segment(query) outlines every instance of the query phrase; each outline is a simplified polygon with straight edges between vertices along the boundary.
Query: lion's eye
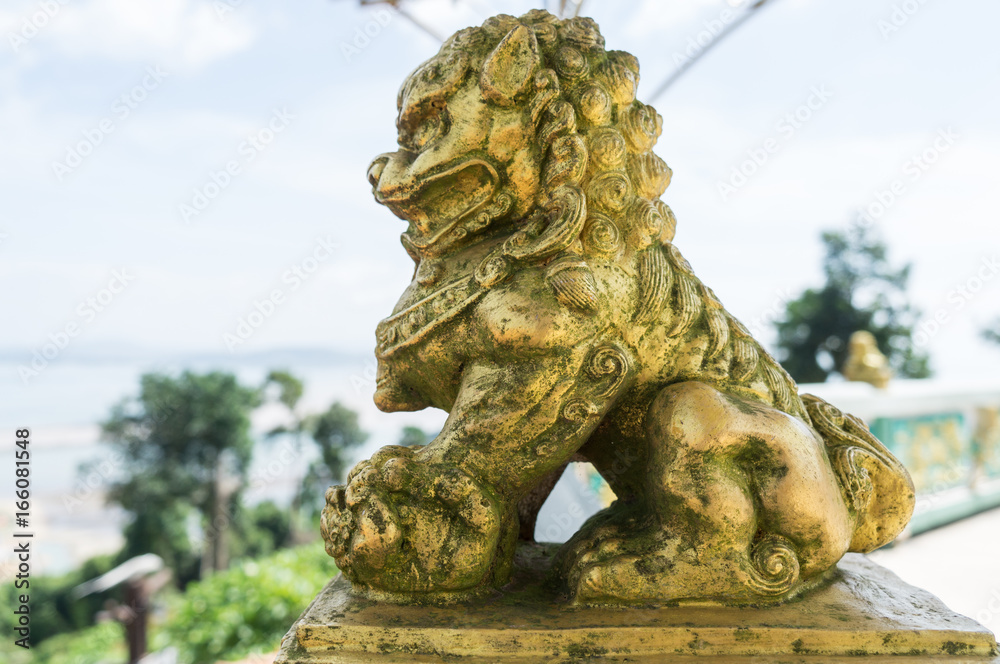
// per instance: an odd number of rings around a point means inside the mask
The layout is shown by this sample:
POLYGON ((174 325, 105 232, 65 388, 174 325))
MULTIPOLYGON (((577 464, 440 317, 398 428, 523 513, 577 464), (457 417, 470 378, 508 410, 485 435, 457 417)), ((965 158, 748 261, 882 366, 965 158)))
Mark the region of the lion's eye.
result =
POLYGON ((399 144, 404 148, 411 151, 417 152, 421 151, 424 147, 442 133, 442 123, 440 118, 436 116, 430 118, 414 127, 412 132, 401 130, 399 136, 399 144))
POLYGON ((403 125, 399 126, 398 142, 401 147, 412 152, 419 152, 445 132, 446 128, 446 122, 443 102, 433 102, 429 107, 427 112, 421 115, 418 120, 409 126, 403 125))

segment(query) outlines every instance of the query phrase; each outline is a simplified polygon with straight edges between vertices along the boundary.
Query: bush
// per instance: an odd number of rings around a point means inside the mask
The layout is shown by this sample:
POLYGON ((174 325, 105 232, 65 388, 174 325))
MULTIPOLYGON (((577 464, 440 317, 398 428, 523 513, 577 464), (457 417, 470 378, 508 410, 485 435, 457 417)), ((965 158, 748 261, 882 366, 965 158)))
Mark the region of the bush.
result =
MULTIPOLYGON (((185 593, 171 596, 157 595, 157 603, 166 601, 170 608, 166 624, 160 629, 154 616, 150 627, 150 650, 171 646, 179 649, 181 661, 191 664, 206 664, 241 658, 253 652, 270 652, 276 650, 283 635, 316 594, 337 572, 334 561, 325 554, 320 543, 281 551, 264 558, 243 561, 226 571, 213 574, 203 581, 189 584, 185 593)), ((60 577, 31 578, 32 618, 31 651, 13 645, 14 624, 9 611, 0 614, 0 629, 9 636, 0 643, 0 663, 9 664, 119 664, 127 659, 124 629, 115 621, 92 626, 94 616, 113 592, 78 600, 71 598, 71 589, 81 582, 99 575, 113 565, 113 557, 105 556, 86 563, 82 569, 60 577)), ((0 586, 0 598, 6 606, 13 606, 13 583, 0 586)), ((270 516, 270 508, 263 508, 259 517, 270 516)))
POLYGON ((118 664, 127 661, 128 656, 123 629, 118 623, 106 622, 75 632, 52 637, 39 644, 33 642, 30 651, 11 645, 10 640, 5 638, 0 646, 0 661, 11 664, 118 664))
POLYGON ((179 649, 181 661, 191 664, 206 664, 243 657, 252 652, 269 652, 277 649, 284 634, 317 593, 338 571, 319 543, 302 547, 286 550, 262 559, 243 561, 226 571, 216 573, 204 580, 190 584, 171 609, 166 628, 168 643, 179 649))
MULTIPOLYGON (((30 585, 28 589, 15 589, 13 582, 0 584, 0 607, 14 607, 17 594, 29 594, 31 599, 31 642, 33 647, 55 636, 93 625, 94 617, 108 598, 120 598, 120 591, 116 589, 77 600, 71 592, 79 584, 103 574, 115 566, 116 562, 114 556, 106 555, 87 560, 81 568, 61 576, 33 576, 29 579, 30 585)), ((2 611, 0 615, 0 629, 5 635, 14 634, 17 617, 10 611, 2 611)))

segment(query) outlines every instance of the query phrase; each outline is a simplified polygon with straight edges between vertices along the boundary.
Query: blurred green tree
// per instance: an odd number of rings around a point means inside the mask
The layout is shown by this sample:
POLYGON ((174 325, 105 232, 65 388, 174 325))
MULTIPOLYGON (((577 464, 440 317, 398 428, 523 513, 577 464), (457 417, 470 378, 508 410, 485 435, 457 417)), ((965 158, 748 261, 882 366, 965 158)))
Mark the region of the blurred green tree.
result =
MULTIPOLYGON (((269 439, 286 435, 291 437, 295 456, 302 454, 302 436, 306 433, 307 417, 300 412, 298 405, 304 393, 304 382, 286 370, 271 370, 266 378, 262 389, 265 396, 274 398, 286 408, 290 419, 288 424, 275 427, 266 434, 269 439), (271 388, 276 388, 276 394, 271 388)), ((300 539, 296 534, 300 520, 302 492, 298 491, 293 495, 289 511, 289 518, 292 530, 291 541, 300 539)))
POLYGON ((242 507, 234 517, 234 529, 237 536, 232 539, 232 559, 258 558, 293 544, 291 514, 270 500, 266 500, 250 507, 242 507))
MULTIPOLYGON (((297 425, 303 419, 297 415, 296 407, 304 392, 304 382, 286 370, 271 370, 265 380, 265 390, 270 384, 279 387, 277 398, 288 410, 297 425)), ((297 431, 301 427, 294 427, 291 431, 297 431)))
POLYGON ((930 376, 929 359, 914 346, 912 335, 919 313, 906 300, 906 291, 911 265, 895 268, 888 263, 888 247, 865 226, 855 225, 843 232, 827 231, 821 235, 825 250, 823 267, 826 283, 819 289, 807 289, 797 298, 787 303, 783 319, 776 321, 780 362, 797 382, 824 382, 832 372, 841 370, 847 357, 849 336, 856 331, 867 330, 873 334, 881 351, 886 355, 895 374, 902 377, 921 378, 930 376))
POLYGON ((995 343, 1000 344, 1000 318, 998 318, 987 328, 982 331, 982 336, 986 339, 995 343))
POLYGON ((156 373, 141 376, 139 396, 119 403, 102 426, 105 439, 125 460, 120 476, 110 487, 109 498, 133 516, 125 532, 123 559, 146 552, 158 553, 173 570, 180 585, 190 579, 190 560, 195 555, 187 532, 188 515, 197 514, 201 519, 204 535, 200 572, 223 569, 228 565, 227 543, 229 516, 235 513, 252 457, 253 443, 250 433, 250 412, 260 403, 259 391, 241 385, 232 374, 217 372, 202 374, 185 372, 177 378, 156 373))
POLYGON ((300 490, 300 504, 309 506, 313 512, 319 511, 322 503, 321 499, 327 487, 334 482, 342 479, 346 468, 346 451, 361 445, 369 436, 360 428, 357 413, 336 401, 325 412, 310 416, 306 420, 305 427, 319 448, 320 458, 310 464, 300 490))
POLYGON ((400 439, 397 445, 408 447, 410 446, 425 445, 429 443, 431 438, 428 434, 418 427, 412 426, 405 426, 402 430, 400 439))

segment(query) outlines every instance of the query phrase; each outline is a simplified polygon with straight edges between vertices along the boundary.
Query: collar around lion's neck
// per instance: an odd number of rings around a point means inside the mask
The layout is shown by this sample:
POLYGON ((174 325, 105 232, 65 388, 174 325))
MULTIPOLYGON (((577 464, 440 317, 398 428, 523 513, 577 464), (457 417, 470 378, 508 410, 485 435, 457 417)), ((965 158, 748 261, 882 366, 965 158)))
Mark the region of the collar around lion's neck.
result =
MULTIPOLYGON (((561 185, 552 192, 544 206, 537 211, 528 224, 493 250, 480 262, 473 275, 445 285, 406 309, 382 321, 377 328, 377 356, 385 358, 399 350, 419 342, 434 330, 456 316, 479 299, 486 291, 507 280, 520 265, 548 258, 565 251, 581 234, 586 216, 585 196, 580 188, 574 185, 561 185)), ((414 246, 411 240, 404 234, 402 240, 409 254, 420 262, 436 260, 414 246)))

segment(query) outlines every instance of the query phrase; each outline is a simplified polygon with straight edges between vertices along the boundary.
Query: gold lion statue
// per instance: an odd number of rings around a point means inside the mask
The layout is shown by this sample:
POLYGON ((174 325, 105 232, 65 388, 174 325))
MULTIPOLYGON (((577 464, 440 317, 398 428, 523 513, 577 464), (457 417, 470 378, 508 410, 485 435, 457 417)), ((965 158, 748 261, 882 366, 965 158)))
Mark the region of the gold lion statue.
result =
POLYGON ((588 520, 554 557, 551 567, 569 600, 579 603, 642 603, 696 600, 740 604, 786 600, 817 584, 847 551, 868 552, 892 540, 908 522, 915 499, 908 473, 861 421, 798 389, 790 377, 696 276, 673 242, 676 218, 661 198, 672 172, 653 151, 663 121, 653 108, 636 100, 639 62, 625 51, 607 51, 596 23, 588 18, 561 19, 537 9, 519 18, 501 15, 455 34, 404 82, 398 100, 398 150, 376 157, 367 173, 377 201, 408 223, 401 242, 417 267, 392 315, 378 325, 376 406, 387 412, 439 408, 450 413, 441 433, 424 448, 384 447, 327 492, 321 527, 327 550, 356 590, 381 600, 419 603, 463 600, 509 583, 521 524, 532 523, 542 495, 570 459, 586 460, 608 481, 618 500, 588 520))

